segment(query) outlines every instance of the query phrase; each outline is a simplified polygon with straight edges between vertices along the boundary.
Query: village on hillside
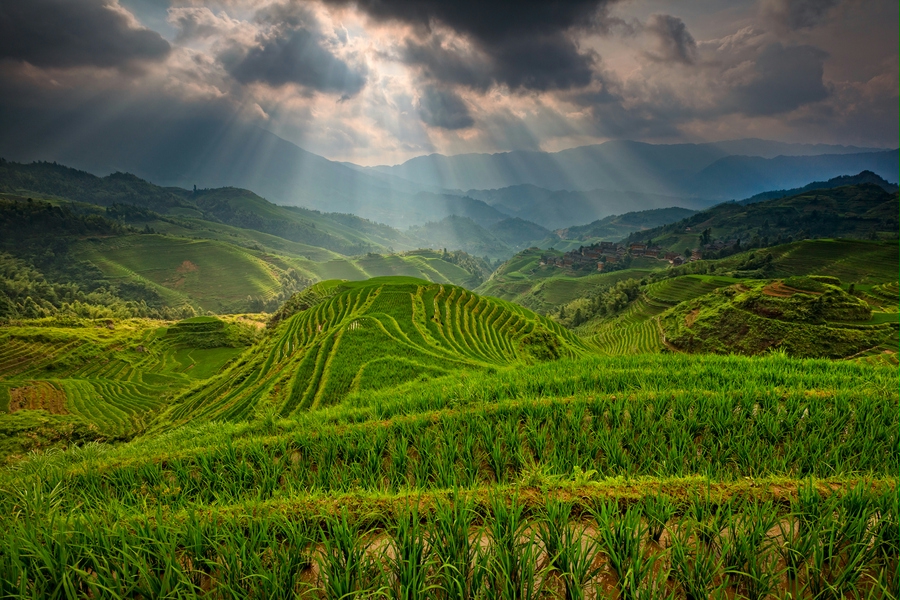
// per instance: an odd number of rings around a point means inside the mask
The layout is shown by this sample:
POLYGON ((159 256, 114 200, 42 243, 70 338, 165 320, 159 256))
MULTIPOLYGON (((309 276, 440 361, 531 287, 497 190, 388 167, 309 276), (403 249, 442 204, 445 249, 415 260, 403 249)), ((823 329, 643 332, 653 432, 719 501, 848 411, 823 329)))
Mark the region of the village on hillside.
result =
POLYGON ((641 257, 665 261, 674 266, 699 260, 703 257, 703 251, 719 251, 739 244, 738 240, 716 241, 704 245, 702 249, 696 248, 681 254, 669 251, 664 252, 660 246, 645 243, 635 242, 627 244, 603 241, 566 252, 562 256, 542 255, 540 265, 583 270, 596 264, 596 271, 606 272, 628 267, 634 258, 641 257))

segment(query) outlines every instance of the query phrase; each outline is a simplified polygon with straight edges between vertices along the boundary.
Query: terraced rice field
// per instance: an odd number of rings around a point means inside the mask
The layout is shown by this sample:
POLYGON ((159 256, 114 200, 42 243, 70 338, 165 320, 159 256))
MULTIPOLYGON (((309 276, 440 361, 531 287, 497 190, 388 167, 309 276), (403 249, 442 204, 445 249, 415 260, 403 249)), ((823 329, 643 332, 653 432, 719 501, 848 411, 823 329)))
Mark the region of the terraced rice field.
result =
POLYGON ((267 341, 217 379, 186 395, 172 414, 172 419, 245 418, 260 401, 276 405, 281 415, 334 404, 351 392, 399 384, 410 378, 430 377, 465 368, 488 368, 539 360, 548 352, 556 356, 574 356, 588 350, 580 340, 560 326, 525 309, 503 301, 479 296, 459 287, 432 284, 405 278, 377 278, 366 282, 341 284, 340 291, 285 321, 267 341), (397 369, 391 360, 399 361, 397 369))
POLYGON ((192 240, 152 235, 134 235, 93 242, 82 242, 78 249, 78 256, 95 264, 111 279, 137 279, 147 281, 175 305, 185 302, 210 310, 221 311, 233 303, 242 302, 249 296, 267 299, 275 295, 280 289, 279 277, 280 272, 260 257, 261 253, 242 249, 233 245, 210 240, 192 240))
POLYGON ((718 288, 739 283, 739 279, 698 275, 687 275, 664 280, 647 286, 644 292, 648 300, 661 305, 673 306, 679 303, 711 292, 718 288))
POLYGON ((587 341, 602 354, 616 356, 659 352, 663 347, 660 331, 654 317, 669 307, 646 298, 638 298, 625 311, 614 319, 590 327, 587 341))
POLYGON ((873 286, 869 290, 868 294, 873 297, 878 302, 883 304, 886 310, 897 308, 900 303, 900 284, 894 282, 885 284, 873 286))
MULTIPOLYGON (((370 597, 469 598, 766 598, 891 598, 898 592, 898 389, 896 368, 771 356, 757 358, 667 355, 580 359, 478 371, 381 391, 351 393, 342 404, 279 419, 242 423, 198 423, 115 447, 88 446, 50 455, 37 455, 0 474, 0 587, 3 594, 34 597, 93 596, 324 598, 370 597)), ((385 311, 402 308, 398 299, 360 294, 356 301, 380 300, 385 311)))
POLYGON ((134 320, 116 322, 110 330, 106 322, 75 327, 40 325, 3 328, 0 343, 0 389, 3 397, 0 408, 6 412, 27 409, 75 415, 105 434, 116 437, 126 436, 143 428, 154 411, 165 405, 177 391, 213 375, 244 350, 240 347, 191 347, 192 343, 209 342, 202 333, 166 335, 179 329, 163 322, 134 320))
POLYGON ((897 242, 869 242, 842 239, 840 240, 807 240, 783 246, 773 249, 775 256, 774 264, 776 271, 775 276, 805 275, 816 274, 837 277, 844 283, 879 284, 896 281, 900 261, 897 242))
POLYGON ((666 348, 656 317, 679 303, 711 292, 719 288, 734 284, 740 280, 724 277, 716 277, 697 275, 687 275, 668 279, 646 286, 640 296, 620 314, 611 319, 605 319, 597 323, 589 323, 579 330, 593 348, 602 354, 617 356, 629 354, 656 353, 666 348))

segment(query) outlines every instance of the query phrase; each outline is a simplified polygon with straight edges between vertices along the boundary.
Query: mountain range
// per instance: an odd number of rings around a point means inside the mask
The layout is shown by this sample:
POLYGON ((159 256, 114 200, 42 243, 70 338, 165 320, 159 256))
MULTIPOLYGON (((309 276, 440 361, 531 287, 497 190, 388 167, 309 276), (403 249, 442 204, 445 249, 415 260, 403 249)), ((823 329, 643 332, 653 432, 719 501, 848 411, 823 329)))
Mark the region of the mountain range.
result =
POLYGON ((753 139, 700 144, 652 144, 629 141, 614 141, 555 152, 517 151, 493 154, 432 155, 416 157, 399 165, 367 167, 333 161, 317 155, 256 126, 235 125, 224 129, 214 121, 173 122, 141 132, 127 127, 86 139, 77 145, 51 150, 22 144, 0 147, 3 157, 18 161, 55 160, 95 174, 127 172, 164 186, 211 188, 231 186, 251 190, 275 204, 303 207, 330 213, 350 213, 398 228, 438 221, 449 215, 470 217, 484 227, 510 216, 531 221, 551 229, 583 224, 625 212, 676 206, 701 210, 724 200, 743 198, 771 190, 796 188, 813 181, 869 170, 890 181, 896 180, 900 161, 897 150, 828 145, 794 144, 753 139))

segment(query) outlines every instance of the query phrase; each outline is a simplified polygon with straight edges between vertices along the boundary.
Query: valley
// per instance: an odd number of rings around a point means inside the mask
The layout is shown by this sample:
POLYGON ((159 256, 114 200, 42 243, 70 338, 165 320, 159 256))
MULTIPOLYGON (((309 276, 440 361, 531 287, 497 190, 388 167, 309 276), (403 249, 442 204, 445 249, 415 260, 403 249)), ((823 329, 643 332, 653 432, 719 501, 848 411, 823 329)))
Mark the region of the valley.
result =
POLYGON ((897 588, 898 342, 897 191, 868 174, 699 210, 675 207, 631 212, 554 230, 475 205, 403 231, 352 215, 277 206, 244 189, 167 189, 123 174, 101 178, 50 164, 6 165, 0 183, 0 503, 0 595, 42 597, 244 597, 635 598, 895 597, 897 588))

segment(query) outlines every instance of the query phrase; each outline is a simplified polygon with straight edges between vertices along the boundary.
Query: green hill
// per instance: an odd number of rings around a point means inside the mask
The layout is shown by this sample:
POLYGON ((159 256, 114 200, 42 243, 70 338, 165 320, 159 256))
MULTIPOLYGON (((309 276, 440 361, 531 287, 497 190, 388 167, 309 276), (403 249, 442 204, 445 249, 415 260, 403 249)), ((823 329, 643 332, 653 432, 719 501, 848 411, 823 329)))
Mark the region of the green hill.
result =
MULTIPOLYGON (((855 352, 830 352, 824 342, 833 334, 842 337, 845 332, 834 329, 871 329, 869 337, 851 332, 844 337, 873 341, 864 356, 896 364, 897 352, 891 345, 896 337, 896 329, 891 333, 889 322, 897 322, 897 303, 892 294, 899 265, 897 243, 854 240, 806 240, 780 246, 747 252, 724 259, 691 263, 675 268, 643 272, 625 270, 609 273, 593 287, 585 285, 579 297, 567 299, 545 310, 557 321, 574 329, 600 353, 616 355, 638 352, 657 352, 666 350, 665 333, 657 322, 685 306, 687 301, 705 302, 711 292, 737 284, 750 290, 778 279, 795 280, 799 277, 829 277, 840 285, 843 294, 850 293, 854 303, 863 303, 875 312, 861 323, 848 304, 828 319, 836 323, 814 325, 820 329, 807 330, 807 349, 784 346, 799 355, 848 356, 866 348, 859 347, 855 352), (823 344, 820 348, 814 341, 822 335, 823 344)), ((736 315, 742 336, 766 335, 767 322, 758 315, 736 315)), ((767 347, 781 344, 778 340, 770 342, 749 342, 746 348, 735 344, 733 348, 693 345, 706 351, 756 353, 767 347)), ((575 281, 585 283, 602 276, 586 276, 575 281)), ((710 323, 710 332, 714 334, 719 325, 710 323)), ((546 280, 562 283, 564 278, 546 280)), ((669 350, 678 348, 669 343, 669 350)))
MULTIPOLYGON (((57 164, 39 162, 28 164, 4 162, 0 166, 0 192, 25 196, 58 198, 101 206, 131 205, 163 215, 201 219, 275 235, 291 241, 324 248, 343 254, 356 254, 393 248, 409 249, 420 245, 393 228, 351 215, 323 213, 303 208, 277 206, 250 191, 236 188, 190 190, 160 187, 129 174, 115 173, 103 178, 57 164)), ((136 215, 145 223, 148 217, 124 210, 121 215, 127 220, 136 215)))
POLYGON ((565 240, 577 240, 590 243, 598 241, 617 241, 634 232, 638 232, 685 219, 698 211, 677 207, 671 207, 632 212, 618 215, 613 215, 590 223, 586 225, 568 227, 557 232, 560 237, 565 240))
MULTIPOLYGON (((639 260, 634 263, 640 268, 626 269, 608 273, 564 271, 552 265, 542 265, 542 257, 562 255, 557 251, 530 248, 520 252, 497 268, 489 279, 476 288, 477 293, 496 297, 516 303, 542 313, 587 295, 594 291, 614 284, 624 279, 644 277, 651 272, 651 268, 641 268, 645 265, 639 260)), ((647 261, 647 266, 660 261, 647 261)))
POLYGON ((431 284, 410 277, 375 278, 363 282, 329 281, 318 284, 294 298, 273 320, 276 324, 264 342, 217 378, 184 395, 169 417, 177 422, 201 419, 241 419, 268 405, 284 417, 298 411, 339 403, 347 394, 397 385, 403 381, 428 379, 464 369, 492 368, 579 355, 586 349, 583 343, 565 329, 518 306, 494 299, 477 296, 460 287, 431 284))
POLYGON ((659 321, 664 340, 671 347, 688 352, 756 354, 780 348, 792 356, 842 358, 854 356, 889 344, 895 339, 898 324, 896 313, 873 313, 871 305, 836 286, 808 277, 795 277, 783 280, 738 283, 682 303, 662 314, 659 321))
POLYGON ((517 251, 532 245, 538 245, 542 246, 546 243, 553 243, 559 239, 555 233, 537 224, 517 217, 505 219, 495 223, 489 227, 489 231, 517 251))
POLYGON ((872 171, 864 170, 856 175, 840 176, 824 181, 816 181, 799 188, 788 190, 776 190, 757 194, 739 202, 743 204, 751 204, 757 202, 779 198, 794 196, 815 190, 826 189, 863 184, 873 184, 880 187, 890 194, 898 191, 898 186, 887 181, 872 171))
POLYGON ((438 221, 410 227, 408 231, 411 236, 427 241, 427 246, 434 249, 449 248, 458 248, 472 255, 487 257, 491 259, 505 259, 514 253, 514 249, 497 235, 479 225, 470 218, 452 215, 438 221))
POLYGON ((490 266, 481 259, 458 252, 410 251, 381 255, 372 253, 349 257, 275 236, 196 219, 170 218, 147 212, 137 214, 146 220, 141 230, 118 220, 122 205, 80 212, 85 205, 6 198, 0 198, 0 254, 0 269, 5 277, 0 285, 0 318, 35 318, 63 312, 83 317, 133 317, 176 318, 200 310, 220 313, 274 310, 295 292, 318 280, 337 278, 360 280, 376 276, 403 275, 474 288, 490 274, 490 266), (156 234, 157 228, 170 234, 156 234))
POLYGON ((665 250, 682 252, 687 248, 701 248, 708 255, 715 256, 722 251, 703 247, 717 241, 739 240, 742 246, 764 247, 806 238, 876 238, 880 235, 896 238, 898 229, 898 194, 887 192, 878 185, 869 183, 828 189, 819 189, 793 196, 748 204, 736 203, 725 203, 697 213, 678 222, 631 234, 626 241, 630 242, 651 240, 665 250))

